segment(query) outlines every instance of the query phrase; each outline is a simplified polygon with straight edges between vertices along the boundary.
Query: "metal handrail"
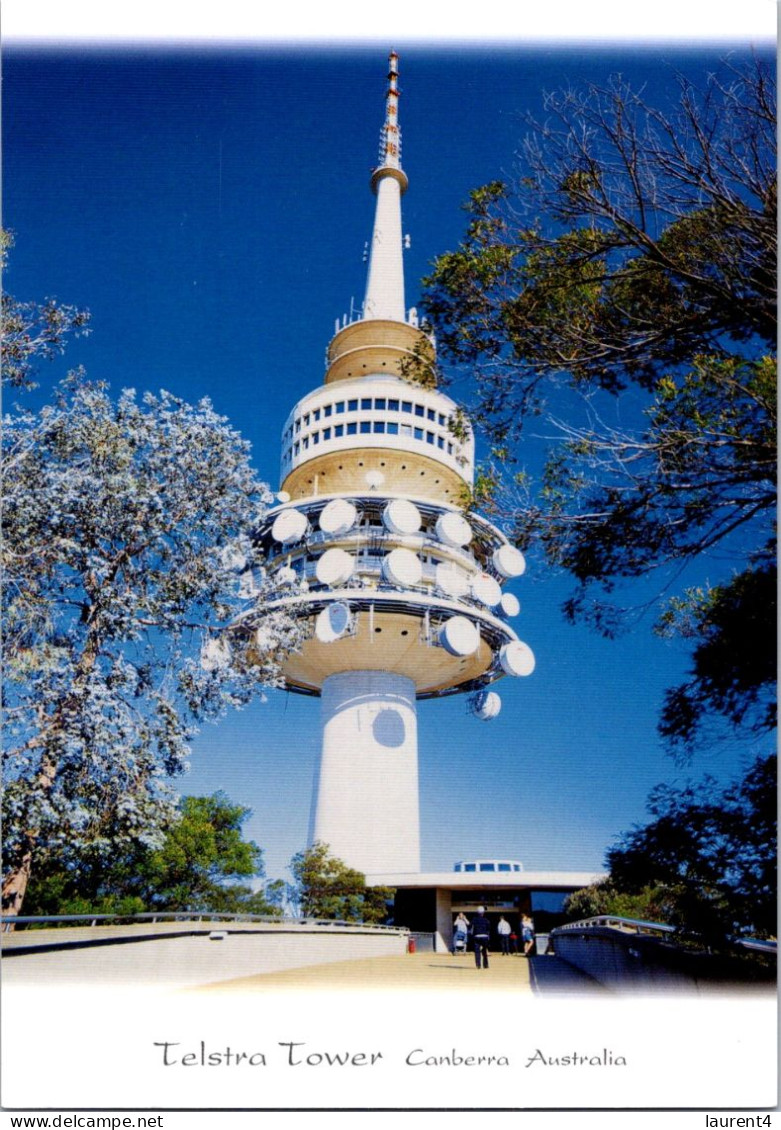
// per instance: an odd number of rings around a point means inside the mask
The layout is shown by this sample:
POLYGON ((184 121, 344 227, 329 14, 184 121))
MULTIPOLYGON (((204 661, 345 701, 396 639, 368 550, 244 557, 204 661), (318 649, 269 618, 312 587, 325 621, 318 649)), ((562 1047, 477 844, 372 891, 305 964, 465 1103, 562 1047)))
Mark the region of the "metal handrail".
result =
POLYGON ((365 923, 361 921, 305 917, 262 915, 221 912, 169 912, 159 911, 133 914, 99 913, 36 916, 12 915, 0 916, 3 932, 15 925, 55 923, 55 924, 85 922, 92 926, 117 922, 121 924, 166 921, 226 921, 264 923, 280 925, 350 926, 380 932, 408 932, 404 927, 365 923))
POLYGON ((604 927, 637 934, 652 934, 657 933, 670 934, 676 932, 676 927, 666 924, 622 917, 613 915, 601 915, 571 923, 567 923, 555 928, 556 932, 592 927, 604 927))

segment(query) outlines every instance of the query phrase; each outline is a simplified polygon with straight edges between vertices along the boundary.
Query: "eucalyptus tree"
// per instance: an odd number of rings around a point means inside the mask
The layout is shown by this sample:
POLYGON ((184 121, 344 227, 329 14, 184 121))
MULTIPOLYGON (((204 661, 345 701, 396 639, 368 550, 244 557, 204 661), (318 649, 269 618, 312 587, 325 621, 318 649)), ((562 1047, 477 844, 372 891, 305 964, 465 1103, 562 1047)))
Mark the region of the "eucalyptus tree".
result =
MULTIPOLYGON (((5 750, 3 913, 18 914, 35 861, 51 852, 66 860, 84 852, 107 857, 131 842, 160 846, 166 828, 177 818, 177 794, 169 780, 186 770, 189 745, 199 723, 247 703, 261 688, 280 684, 278 656, 297 643, 299 630, 285 614, 262 612, 270 587, 252 544, 252 532, 271 497, 251 466, 249 446, 206 399, 192 406, 165 392, 111 396, 106 385, 75 372, 59 386, 52 402, 37 410, 16 408, 7 415, 2 470, 6 729, 5 750)), ((13 340, 7 372, 12 384, 29 386, 35 351, 26 351, 24 328, 13 340)), ((36 320, 29 308, 16 313, 29 324, 36 320)), ((57 332, 74 327, 69 313, 57 332)))
POLYGON ((774 725, 775 479, 776 457, 776 225, 775 92, 771 70, 756 61, 717 68, 700 90, 681 77, 671 109, 652 105, 623 79, 546 95, 542 120, 531 119, 514 183, 492 182, 471 193, 469 225, 460 247, 439 257, 427 282, 426 310, 437 331, 440 358, 468 370, 477 387, 476 415, 494 442, 493 458, 480 478, 484 489, 500 488, 493 507, 505 513, 519 546, 540 545, 549 562, 568 571, 576 583, 563 611, 611 636, 650 598, 647 582, 634 602, 622 585, 658 577, 653 600, 660 612, 658 631, 686 636, 694 649, 691 678, 668 694, 660 727, 675 749, 690 753, 710 715, 760 733, 774 725), (519 464, 531 420, 547 441, 548 463, 534 479, 519 464), (704 566, 717 573, 713 584, 702 579, 704 566), (674 599, 664 608, 657 599, 665 589, 674 599), (688 564, 695 563, 701 576, 692 582, 688 564), (515 459, 514 481, 505 472, 515 459))

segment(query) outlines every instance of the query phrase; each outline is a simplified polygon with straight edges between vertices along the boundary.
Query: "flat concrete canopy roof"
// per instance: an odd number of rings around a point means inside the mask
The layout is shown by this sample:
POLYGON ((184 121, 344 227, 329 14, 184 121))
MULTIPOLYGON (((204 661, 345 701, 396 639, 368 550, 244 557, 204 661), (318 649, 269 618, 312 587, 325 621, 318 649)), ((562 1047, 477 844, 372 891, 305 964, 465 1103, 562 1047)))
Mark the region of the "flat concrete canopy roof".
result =
POLYGON ((448 871, 427 873, 372 873, 366 875, 367 885, 410 889, 441 888, 463 888, 472 889, 476 887, 517 889, 540 888, 565 890, 582 888, 606 878, 606 873, 599 873, 580 871, 541 871, 489 872, 485 871, 463 872, 448 871))

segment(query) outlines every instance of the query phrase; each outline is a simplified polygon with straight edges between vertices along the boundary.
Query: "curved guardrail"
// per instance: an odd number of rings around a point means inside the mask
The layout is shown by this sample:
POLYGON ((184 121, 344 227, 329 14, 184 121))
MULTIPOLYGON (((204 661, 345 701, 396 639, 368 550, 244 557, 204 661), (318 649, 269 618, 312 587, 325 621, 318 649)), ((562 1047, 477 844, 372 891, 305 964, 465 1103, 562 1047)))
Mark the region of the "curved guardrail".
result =
POLYGON ((283 926, 297 925, 302 926, 335 926, 358 927, 364 930, 383 932, 409 933, 405 927, 364 923, 362 921, 276 915, 262 915, 215 912, 168 912, 161 911, 132 914, 80 914, 33 916, 0 916, 3 931, 9 931, 12 927, 30 925, 36 926, 85 923, 90 926, 118 924, 125 925, 132 923, 153 923, 169 921, 264 923, 283 926))

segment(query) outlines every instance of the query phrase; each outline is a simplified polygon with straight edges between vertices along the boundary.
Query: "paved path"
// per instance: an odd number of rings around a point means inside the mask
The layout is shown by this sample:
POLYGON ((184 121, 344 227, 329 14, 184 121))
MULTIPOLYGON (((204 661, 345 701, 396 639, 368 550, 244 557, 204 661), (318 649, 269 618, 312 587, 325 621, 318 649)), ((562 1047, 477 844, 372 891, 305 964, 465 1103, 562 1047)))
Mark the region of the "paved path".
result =
POLYGON ((223 992, 264 992, 272 989, 331 990, 364 990, 368 988, 395 990, 437 990, 475 992, 496 991, 547 996, 552 993, 593 991, 604 992, 594 981, 553 956, 541 956, 528 959, 518 956, 492 955, 489 969, 477 971, 472 954, 453 956, 446 954, 419 953, 414 955, 403 955, 329 963, 256 975, 204 986, 198 991, 223 992))

